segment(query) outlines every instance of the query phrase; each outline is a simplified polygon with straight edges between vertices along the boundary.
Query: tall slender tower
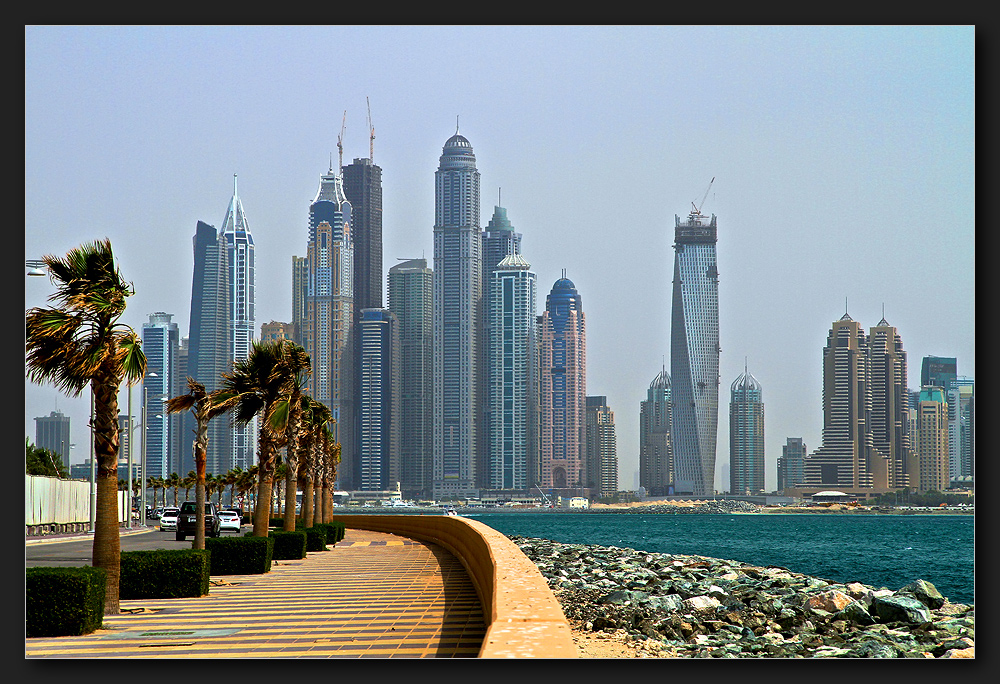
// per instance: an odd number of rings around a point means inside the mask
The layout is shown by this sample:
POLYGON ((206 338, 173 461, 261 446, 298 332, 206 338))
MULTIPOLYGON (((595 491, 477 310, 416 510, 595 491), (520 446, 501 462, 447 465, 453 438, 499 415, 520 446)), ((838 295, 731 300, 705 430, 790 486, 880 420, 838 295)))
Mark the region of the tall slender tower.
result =
POLYGON ((806 486, 829 486, 835 488, 858 488, 887 487, 889 479, 889 460, 875 448, 871 427, 872 400, 870 351, 867 337, 860 324, 846 313, 833 323, 823 353, 823 406, 824 420, 821 446, 807 458, 804 469, 806 486))
POLYGON ((589 396, 585 398, 586 406, 585 433, 585 460, 587 471, 587 486, 590 490, 591 495, 601 498, 614 496, 618 490, 618 460, 616 446, 616 435, 613 412, 607 404, 606 396, 589 396))
POLYGON ((869 424, 872 434, 874 447, 888 459, 888 481, 886 486, 897 488, 907 487, 910 483, 910 474, 915 472, 917 462, 910 432, 909 407, 909 393, 907 387, 907 359, 900 336, 896 328, 890 325, 883 316, 878 325, 870 329, 868 340, 872 399, 872 407, 869 424))
MULTIPOLYGON (((141 329, 142 345, 147 361, 140 398, 141 411, 139 419, 140 429, 145 429, 145 470, 143 477, 160 477, 169 476, 177 460, 176 448, 178 440, 176 436, 181 420, 181 415, 167 413, 162 402, 177 395, 173 393, 179 383, 178 378, 179 334, 178 325, 172 321, 172 314, 158 312, 149 315, 149 321, 143 324, 141 329)), ((183 393, 187 393, 186 382, 183 393)))
POLYGON ((401 370, 400 415, 400 479, 403 496, 409 498, 428 498, 432 496, 433 452, 433 371, 433 272, 427 265, 426 259, 410 259, 391 267, 388 272, 388 292, 389 308, 397 317, 400 333, 401 370))
POLYGON ((381 169, 369 158, 355 158, 351 164, 342 168, 344 193, 352 208, 351 234, 354 247, 354 306, 356 317, 360 319, 360 312, 365 308, 383 308, 382 196, 381 169))
POLYGON ((943 388, 936 386, 923 386, 920 391, 917 404, 917 456, 919 465, 910 485, 922 492, 930 490, 944 491, 949 486, 948 411, 947 396, 943 388))
MULTIPOLYGON (((35 443, 36 447, 45 449, 59 456, 67 472, 70 472, 71 461, 70 456, 71 443, 70 438, 71 419, 58 410, 53 410, 48 416, 35 418, 36 434, 35 443)), ((128 446, 124 442, 127 432, 127 428, 122 434, 122 454, 128 446)))
MULTIPOLYGON (((254 243, 243 207, 239 198, 234 173, 234 192, 223 223, 222 231, 228 254, 228 285, 230 293, 229 310, 232 360, 242 360, 248 357, 255 334, 255 260, 254 243)), ((233 429, 232 449, 228 463, 219 464, 219 469, 208 472, 223 473, 235 467, 246 469, 256 462, 257 419, 244 426, 237 425, 233 429)))
POLYGON ((359 390, 358 416, 359 490, 383 490, 394 488, 400 481, 399 457, 400 417, 400 350, 398 321, 391 311, 378 308, 363 309, 357 332, 361 364, 357 375, 359 390))
POLYGON ((587 472, 583 461, 586 400, 586 329, 581 297, 572 281, 565 277, 565 270, 562 278, 556 281, 546 301, 546 308, 541 317, 539 328, 539 385, 540 477, 543 487, 561 489, 582 487, 587 472))
POLYGON ((764 407, 761 384, 746 370, 731 384, 730 422, 730 477, 729 492, 733 495, 756 495, 764 491, 765 483, 765 474, 764 407))
POLYGON ((338 471, 338 484, 341 489, 357 489, 357 459, 355 435, 356 426, 354 381, 355 377, 353 287, 353 243, 351 230, 352 208, 344 193, 340 175, 331 170, 320 179, 320 186, 309 212, 309 237, 306 256, 308 269, 305 318, 301 331, 303 347, 310 356, 312 369, 308 384, 309 395, 329 408, 333 417, 335 439, 341 444, 341 461, 338 471))
MULTIPOLYGON (((214 226, 198 221, 193 240, 194 258, 187 367, 187 374, 211 392, 219 388, 223 373, 231 371, 233 340, 230 331, 230 298, 228 252, 224 235, 218 235, 214 226)), ((233 467, 231 463, 233 431, 227 420, 219 419, 209 422, 206 472, 224 473, 233 467)), ((195 469, 193 449, 196 428, 193 416, 189 411, 181 417, 180 457, 171 470, 182 476, 195 469)), ((186 381, 178 389, 178 393, 187 393, 186 381)))
POLYGON ((482 281, 482 262, 480 226, 480 177, 471 143, 457 132, 445 142, 435 175, 434 276, 433 306, 434 324, 434 459, 433 492, 435 498, 474 496, 477 492, 477 465, 483 390, 481 379, 482 322, 481 317, 482 281))
POLYGON ((673 453, 670 433, 672 410, 672 395, 669 375, 664 367, 649 385, 646 400, 640 403, 640 424, 639 485, 646 489, 647 494, 654 496, 672 495, 673 473, 673 453))
POLYGON ((711 497, 715 492, 715 470, 718 418, 719 353, 718 273, 716 263, 717 226, 715 214, 708 218, 695 207, 684 223, 675 215, 674 265, 671 328, 671 372, 674 407, 672 422, 676 492, 711 497))
POLYGON ((512 253, 504 257, 496 266, 489 279, 487 306, 490 316, 487 326, 490 333, 487 357, 487 382, 489 402, 488 477, 487 485, 491 489, 527 489, 530 485, 529 474, 536 455, 534 401, 536 382, 534 360, 537 318, 535 308, 536 277, 521 254, 512 253))

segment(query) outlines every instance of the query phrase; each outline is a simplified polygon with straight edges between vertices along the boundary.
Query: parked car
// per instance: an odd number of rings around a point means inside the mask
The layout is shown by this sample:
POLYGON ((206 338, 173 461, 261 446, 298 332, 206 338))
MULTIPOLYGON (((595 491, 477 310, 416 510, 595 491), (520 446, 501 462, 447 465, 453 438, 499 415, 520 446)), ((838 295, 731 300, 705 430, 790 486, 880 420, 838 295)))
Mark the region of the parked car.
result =
POLYGON ((220 531, 230 530, 238 533, 241 529, 242 524, 240 515, 235 510, 223 510, 219 512, 220 526, 220 531))
POLYGON ((161 517, 164 511, 164 507, 155 507, 152 512, 148 516, 150 519, 157 520, 161 517))
MULTIPOLYGON (((186 537, 195 535, 197 520, 196 502, 187 501, 182 503, 178 514, 175 537, 177 541, 184 541, 186 537)), ((217 537, 221 535, 219 513, 214 503, 205 502, 205 537, 217 537)))
POLYGON ((179 508, 175 507, 168 507, 163 509, 163 511, 159 517, 159 529, 162 531, 177 531, 179 508))

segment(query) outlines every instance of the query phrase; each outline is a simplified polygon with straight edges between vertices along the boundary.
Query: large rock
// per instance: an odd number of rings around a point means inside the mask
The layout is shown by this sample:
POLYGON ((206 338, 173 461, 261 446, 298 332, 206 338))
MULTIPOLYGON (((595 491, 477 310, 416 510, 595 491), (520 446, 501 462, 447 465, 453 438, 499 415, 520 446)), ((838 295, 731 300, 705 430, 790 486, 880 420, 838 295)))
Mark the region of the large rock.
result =
POLYGON ((863 602, 856 600, 850 603, 835 615, 835 619, 840 619, 863 626, 874 624, 875 621, 865 606, 863 602))
POLYGON ((838 590, 829 590, 809 597, 805 603, 805 607, 812 609, 820 609, 831 613, 835 613, 842 610, 853 602, 852 597, 845 593, 838 590))
POLYGON ((690 610, 695 611, 700 611, 713 610, 722 604, 721 602, 713 596, 703 595, 689 598, 684 600, 683 605, 690 610))
POLYGON ((918 580, 901 588, 896 594, 909 594, 916 598, 929 608, 936 609, 941 608, 945 603, 946 599, 936 588, 933 584, 924 580, 918 580))
POLYGON ((882 622, 904 622, 914 624, 930 622, 931 616, 925 605, 913 597, 900 595, 893 595, 875 598, 872 604, 872 611, 882 622))

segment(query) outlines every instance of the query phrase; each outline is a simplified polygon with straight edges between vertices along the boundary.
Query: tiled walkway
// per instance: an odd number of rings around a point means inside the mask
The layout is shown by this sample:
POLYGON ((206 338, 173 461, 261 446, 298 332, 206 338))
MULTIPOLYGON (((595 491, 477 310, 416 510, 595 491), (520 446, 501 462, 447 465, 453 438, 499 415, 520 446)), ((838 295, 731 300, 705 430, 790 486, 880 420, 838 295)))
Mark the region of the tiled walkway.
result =
POLYGON ((102 629, 85 636, 25 639, 25 658, 245 658, 476 657, 486 635, 481 605, 464 567, 453 555, 436 545, 378 532, 348 530, 345 539, 323 552, 311 552, 301 561, 275 561, 270 572, 263 575, 213 576, 209 594, 198 598, 130 600, 121 602, 122 615, 105 617, 102 629))

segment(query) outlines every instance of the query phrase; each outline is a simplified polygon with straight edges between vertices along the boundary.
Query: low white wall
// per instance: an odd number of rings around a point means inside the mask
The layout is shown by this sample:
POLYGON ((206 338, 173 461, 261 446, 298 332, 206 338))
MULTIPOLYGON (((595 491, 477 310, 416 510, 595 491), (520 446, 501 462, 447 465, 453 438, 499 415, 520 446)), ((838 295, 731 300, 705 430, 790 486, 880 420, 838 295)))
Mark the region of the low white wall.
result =
MULTIPOLYGON (((91 487, 89 480, 67 480, 53 477, 25 475, 25 527, 45 525, 63 525, 75 523, 90 523, 91 487)), ((126 522, 126 492, 118 491, 119 522, 126 522)))

